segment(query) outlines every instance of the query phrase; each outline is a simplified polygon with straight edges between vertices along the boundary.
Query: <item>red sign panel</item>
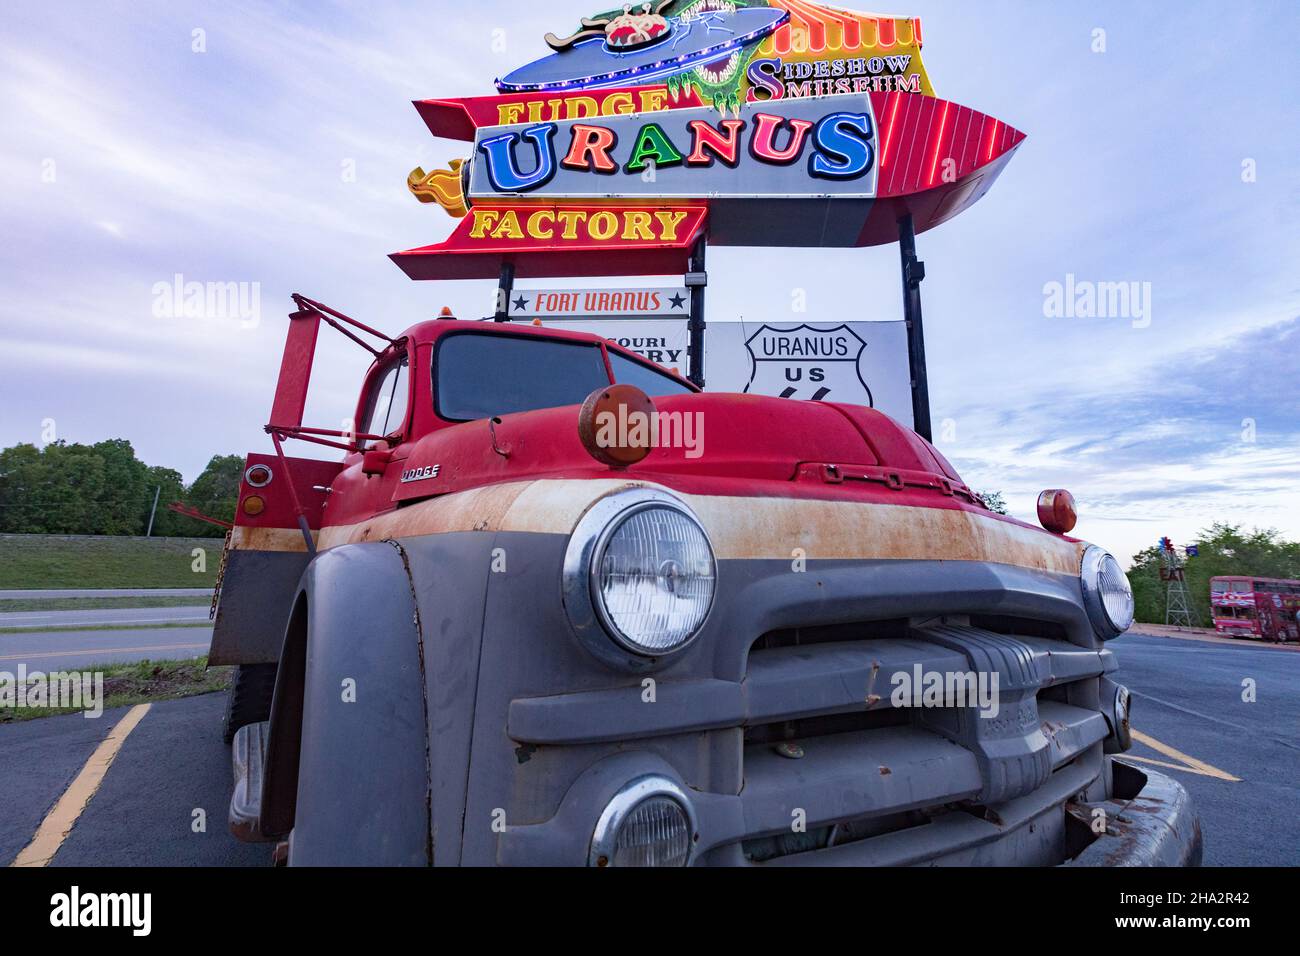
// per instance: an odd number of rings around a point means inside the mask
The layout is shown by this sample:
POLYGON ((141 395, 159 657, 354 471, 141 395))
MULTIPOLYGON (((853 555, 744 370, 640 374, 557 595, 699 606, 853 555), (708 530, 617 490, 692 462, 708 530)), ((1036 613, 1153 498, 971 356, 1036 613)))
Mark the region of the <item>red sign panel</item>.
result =
POLYGON ((393 254, 390 258, 413 279, 497 278, 503 261, 514 261, 518 278, 588 275, 663 275, 685 273, 690 249, 704 229, 708 208, 697 204, 648 205, 644 204, 576 203, 510 204, 475 204, 445 242, 393 254))

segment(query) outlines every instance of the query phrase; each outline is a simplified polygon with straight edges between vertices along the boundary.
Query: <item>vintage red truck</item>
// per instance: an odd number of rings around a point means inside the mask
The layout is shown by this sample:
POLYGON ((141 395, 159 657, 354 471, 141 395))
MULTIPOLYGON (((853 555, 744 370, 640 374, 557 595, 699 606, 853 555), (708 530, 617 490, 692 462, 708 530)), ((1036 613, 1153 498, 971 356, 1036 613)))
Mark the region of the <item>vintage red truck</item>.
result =
POLYGON ((1114 756, 1129 748, 1129 699, 1106 643, 1132 623, 1132 597, 1120 565, 1102 549, 1067 535, 1075 520, 1067 493, 1045 493, 1039 511, 1050 531, 990 511, 929 441, 870 407, 709 392, 594 335, 441 317, 390 339, 321 304, 297 296, 268 432, 276 451, 249 455, 218 588, 210 663, 239 665, 228 712, 236 772, 230 826, 243 839, 269 841, 288 864, 461 865, 1191 864, 1200 861, 1201 827, 1182 786, 1114 756), (359 394, 355 435, 301 426, 317 333, 324 322, 376 346, 359 394), (673 445, 592 444, 593 414, 615 408, 698 420, 704 438, 694 458, 673 445), (282 443, 292 437, 339 447, 339 461, 288 457, 282 443), (995 682, 995 715, 963 693, 962 678, 995 682))

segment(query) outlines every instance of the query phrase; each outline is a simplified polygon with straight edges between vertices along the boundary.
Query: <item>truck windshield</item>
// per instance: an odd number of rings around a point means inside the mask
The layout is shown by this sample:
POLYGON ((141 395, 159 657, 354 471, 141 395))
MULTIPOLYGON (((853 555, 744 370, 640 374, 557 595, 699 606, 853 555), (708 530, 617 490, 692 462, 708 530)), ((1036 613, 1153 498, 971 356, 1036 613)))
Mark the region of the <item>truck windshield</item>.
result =
POLYGON ((610 382, 598 345, 508 335, 461 333, 445 336, 438 346, 434 383, 437 415, 451 421, 468 421, 517 412, 582 403, 592 391, 610 382))

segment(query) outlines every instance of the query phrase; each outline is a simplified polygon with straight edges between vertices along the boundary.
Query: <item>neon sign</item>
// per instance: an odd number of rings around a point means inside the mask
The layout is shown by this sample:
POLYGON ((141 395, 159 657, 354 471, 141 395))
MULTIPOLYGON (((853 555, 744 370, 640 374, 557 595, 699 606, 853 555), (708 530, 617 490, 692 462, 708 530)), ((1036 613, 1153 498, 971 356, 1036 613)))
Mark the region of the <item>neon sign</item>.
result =
POLYGON ((917 19, 856 13, 802 0, 645 0, 583 19, 571 35, 545 37, 553 52, 498 79, 498 95, 416 101, 416 106, 434 136, 468 141, 467 155, 444 170, 412 170, 407 185, 419 201, 439 205, 458 221, 450 239, 393 256, 413 278, 445 277, 671 274, 686 271, 692 244, 794 247, 852 247, 897 242, 899 217, 910 213, 917 234, 955 216, 985 195, 1025 136, 989 115, 935 97, 921 59, 921 26, 917 19))
POLYGON ((468 185, 471 199, 510 195, 576 198, 630 198, 707 197, 711 199, 840 195, 866 197, 875 195, 876 126, 870 97, 852 95, 746 106, 735 119, 722 119, 710 108, 582 121, 490 128, 481 132, 468 185))
POLYGON ((563 39, 547 34, 552 54, 521 67, 496 82, 500 92, 588 90, 662 82, 674 98, 681 94, 697 96, 722 112, 733 112, 744 103, 786 98, 857 92, 905 92, 934 95, 920 57, 920 20, 854 13, 801 0, 659 0, 653 3, 629 4, 622 10, 583 19, 581 29, 563 39))

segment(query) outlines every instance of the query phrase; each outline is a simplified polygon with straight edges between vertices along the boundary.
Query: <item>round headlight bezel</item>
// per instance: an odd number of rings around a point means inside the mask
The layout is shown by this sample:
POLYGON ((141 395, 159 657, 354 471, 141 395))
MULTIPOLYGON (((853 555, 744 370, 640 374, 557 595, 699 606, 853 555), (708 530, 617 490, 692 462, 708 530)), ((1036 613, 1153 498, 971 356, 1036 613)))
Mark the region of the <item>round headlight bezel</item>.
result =
POLYGON ((562 572, 562 599, 573 630, 587 649, 603 662, 612 666, 641 670, 661 665, 691 647, 707 624, 716 600, 717 561, 712 542, 700 519, 684 502, 672 495, 654 488, 629 488, 597 500, 580 519, 570 537, 562 572), (667 650, 652 650, 639 645, 620 630, 604 606, 599 584, 599 566, 609 542, 626 521, 638 512, 655 508, 673 510, 693 524, 701 535, 708 549, 714 586, 700 623, 686 640, 667 650))
POLYGON ((1131 587, 1127 587, 1129 607, 1126 622, 1115 622, 1106 608, 1100 584, 1102 570, 1107 560, 1114 561, 1122 580, 1127 584, 1127 578, 1117 560, 1107 550, 1091 544, 1084 553, 1081 566, 1080 579, 1085 608, 1095 631, 1103 641, 1109 640, 1123 633, 1133 624, 1135 607, 1131 587))
POLYGON ((642 803, 658 798, 670 799, 679 806, 685 817, 689 832, 686 859, 681 865, 688 868, 693 860, 698 834, 698 823, 694 808, 684 789, 675 781, 661 774, 651 773, 632 779, 617 791, 603 809, 594 827, 589 852, 588 865, 596 868, 613 864, 618 839, 623 825, 642 803))

